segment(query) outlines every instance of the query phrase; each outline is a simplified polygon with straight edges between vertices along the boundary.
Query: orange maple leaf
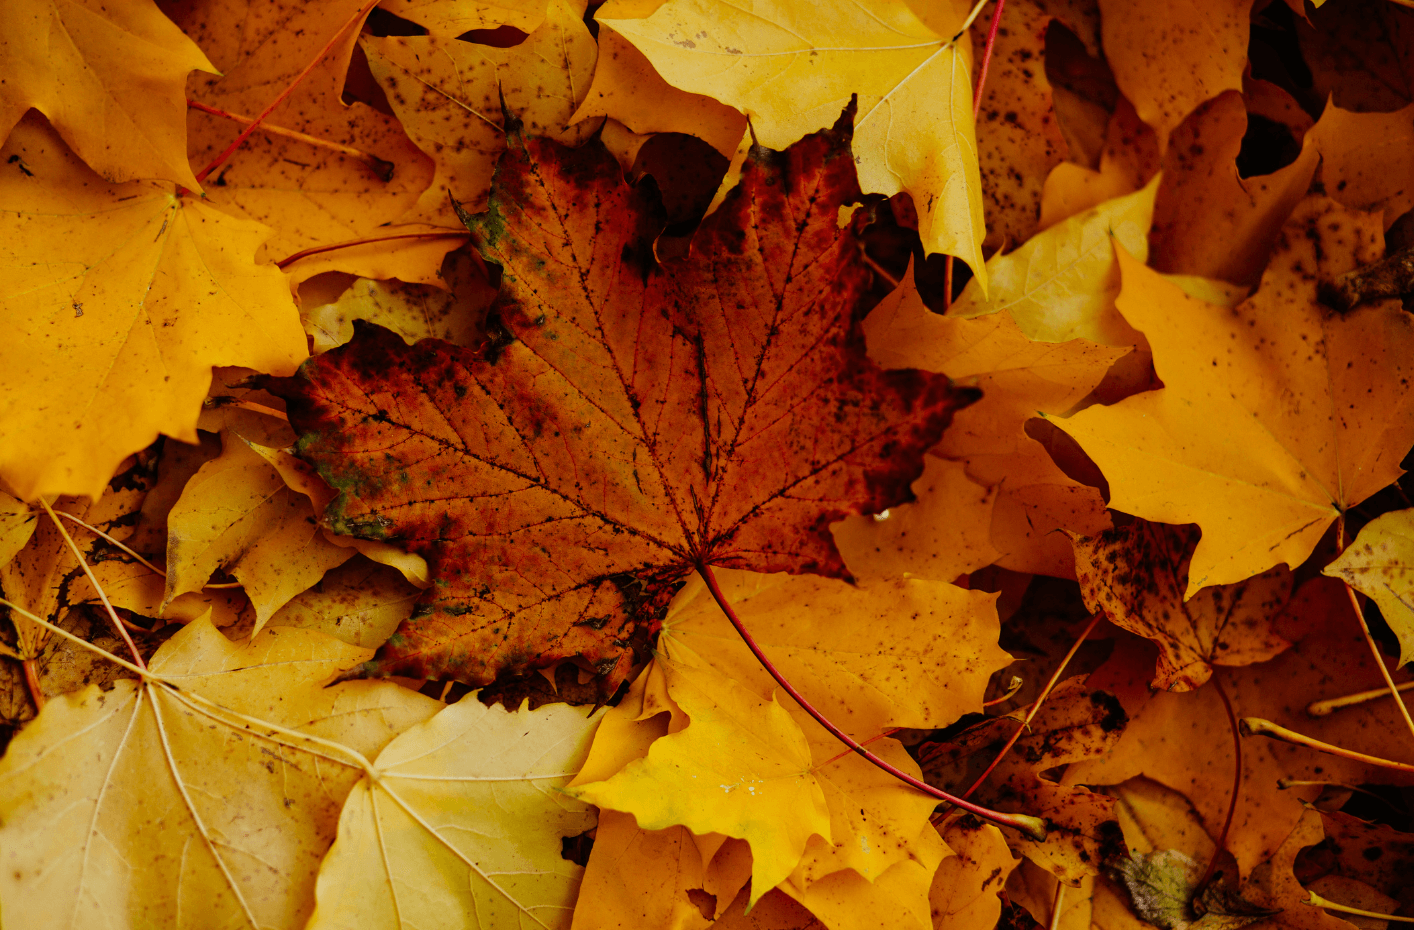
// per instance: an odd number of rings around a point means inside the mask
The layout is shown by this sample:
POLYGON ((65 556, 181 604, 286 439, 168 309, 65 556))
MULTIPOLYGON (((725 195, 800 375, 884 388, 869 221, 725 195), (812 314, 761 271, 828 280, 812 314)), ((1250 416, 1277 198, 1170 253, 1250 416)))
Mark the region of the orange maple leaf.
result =
POLYGON ((691 257, 657 265, 651 249, 662 217, 649 191, 624 184, 617 164, 600 145, 572 151, 538 138, 511 147, 500 165, 489 211, 466 220, 488 256, 505 269, 491 341, 478 353, 427 340, 411 348, 390 333, 369 331, 304 367, 300 380, 283 385, 305 456, 340 493, 325 518, 340 532, 395 540, 428 558, 437 584, 365 671, 488 682, 503 670, 524 671, 583 654, 615 688, 631 664, 633 643, 650 633, 684 574, 701 564, 847 576, 828 524, 851 512, 875 512, 906 499, 928 448, 971 393, 952 390, 946 377, 913 371, 884 372, 867 360, 859 321, 869 280, 853 224, 840 228, 838 207, 860 198, 844 124, 778 154, 757 148, 738 188, 699 231, 691 257))

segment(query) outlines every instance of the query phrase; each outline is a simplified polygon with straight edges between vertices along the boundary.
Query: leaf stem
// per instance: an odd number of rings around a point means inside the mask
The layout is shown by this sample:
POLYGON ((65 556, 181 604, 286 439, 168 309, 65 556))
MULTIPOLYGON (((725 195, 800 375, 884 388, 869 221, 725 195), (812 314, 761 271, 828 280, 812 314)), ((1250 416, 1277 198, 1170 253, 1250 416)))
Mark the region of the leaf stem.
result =
POLYGON ((697 568, 717 603, 751 652, 781 688, 797 702, 801 708, 832 735, 868 761, 902 781, 930 796, 958 807, 995 824, 1014 828, 1038 842, 1044 841, 1046 834, 1045 821, 1029 815, 996 812, 944 792, 904 772, 868 751, 811 705, 784 677, 764 654, 724 596, 709 565, 699 561, 697 568))
POLYGON ((1095 614, 1065 655, 1038 697, 1032 704, 1027 715, 988 767, 963 794, 962 798, 968 798, 978 789, 1017 742, 1021 734, 1029 729, 1031 723, 1045 700, 1058 682, 1068 664, 1104 615, 1102 612, 1095 614))
POLYGON ((276 267, 283 270, 289 265, 309 256, 367 244, 405 239, 424 239, 469 238, 469 232, 450 230, 443 232, 430 232, 410 233, 360 238, 342 242, 312 247, 293 254, 275 263, 276 267))
MULTIPOLYGON (((315 147, 326 149, 358 159, 368 165, 370 169, 384 181, 391 179, 393 168, 393 164, 371 154, 350 146, 327 140, 270 123, 259 123, 259 129, 266 134, 287 138, 315 147)), ((255 120, 243 115, 219 109, 192 99, 187 99, 186 103, 189 108, 245 125, 255 125, 255 120)))
POLYGON ((1214 675, 1211 681, 1223 704, 1229 721, 1235 756, 1235 764, 1233 782, 1227 814, 1212 855, 1203 875, 1196 887, 1196 894, 1201 894, 1213 877, 1219 857, 1224 850, 1240 795, 1243 772, 1242 747, 1238 722, 1232 705, 1218 677, 1214 675))
POLYGON ((984 701, 982 706, 985 708, 998 705, 1010 700, 1024 685, 1024 680, 1019 676, 1013 675, 1008 684, 1008 689, 1005 693, 998 697, 989 701, 984 701))
POLYGON ((1244 735, 1260 735, 1349 759, 1353 761, 1389 768, 1394 770, 1414 773, 1414 765, 1392 761, 1347 749, 1315 739, 1262 718, 1246 717, 1239 720, 1239 730, 1244 735))
POLYGON ((377 4, 380 0, 364 0, 354 14, 340 27, 316 56, 306 65, 286 88, 257 115, 229 146, 196 175, 197 182, 202 183, 213 171, 227 160, 277 107, 284 102, 302 82, 323 60, 349 29, 357 26, 377 4))
POLYGON ((1347 584, 1342 582, 1368 645, 1372 653, 1374 661, 1386 683, 1387 691, 1394 699, 1410 733, 1414 736, 1414 722, 1398 688, 1384 660, 1372 635, 1355 591, 1347 584))
POLYGON ((1306 888, 1308 897, 1302 901, 1303 904, 1355 915, 1390 921, 1414 923, 1414 917, 1397 916, 1369 911, 1335 903, 1306 888))
POLYGON ((1064 891, 1066 887, 1065 883, 1057 879, 1057 886, 1053 897, 1051 917, 1048 923, 1048 930, 1059 930, 1061 923, 1062 908, 1064 899, 1064 891))
POLYGON ((21 660, 27 687, 36 706, 36 712, 42 711, 46 703, 46 699, 40 683, 36 658, 32 657, 21 660))
MULTIPOLYGON (((1379 688, 1313 702, 1307 706, 1306 713, 1311 716, 1316 717, 1328 716, 1335 711, 1348 707, 1390 696, 1388 688, 1379 688)), ((1414 689, 1414 680, 1397 684, 1397 690, 1401 692, 1414 689)))
MULTIPOLYGON (((1353 588, 1342 579, 1343 584, 1375 663, 1385 681, 1389 693, 1394 699, 1410 733, 1414 736, 1414 721, 1397 687, 1369 628, 1357 595, 1353 588)), ((1343 513, 1337 522, 1337 544, 1340 552, 1345 551, 1345 521, 1343 513)))
POLYGON ((145 662, 121 619, 117 614, 110 601, 106 592, 98 581, 87 561, 74 542, 70 534, 48 503, 41 497, 40 502, 84 571, 99 597, 116 630, 129 649, 137 666, 145 670, 145 662))
MULTIPOLYGON (((107 542, 130 556, 153 572, 165 578, 166 574, 165 570, 155 565, 140 554, 112 536, 71 514, 61 511, 56 511, 57 515, 68 519, 83 528, 102 538, 107 542)), ((214 589, 230 589, 243 586, 238 582, 207 584, 203 586, 203 590, 214 589)), ((268 408, 261 408, 273 414, 277 414, 283 418, 283 414, 268 408)), ((124 621, 124 625, 137 629, 141 628, 124 621)))

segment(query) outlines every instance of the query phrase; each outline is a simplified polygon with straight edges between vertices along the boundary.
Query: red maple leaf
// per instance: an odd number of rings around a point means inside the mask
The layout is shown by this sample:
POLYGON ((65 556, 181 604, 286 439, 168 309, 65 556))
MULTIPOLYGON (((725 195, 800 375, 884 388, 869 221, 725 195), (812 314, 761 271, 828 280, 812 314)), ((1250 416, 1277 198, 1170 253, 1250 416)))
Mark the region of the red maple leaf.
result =
POLYGON ((848 577, 827 527, 848 513, 875 512, 910 499, 909 486, 955 411, 976 393, 953 389, 946 377, 914 371, 883 371, 867 359, 860 324, 871 278, 861 254, 862 216, 840 228, 839 208, 860 199, 845 121, 780 153, 756 148, 734 193, 701 226, 688 257, 656 263, 653 248, 664 215, 652 186, 626 184, 616 161, 597 143, 575 150, 538 138, 512 144, 499 165, 488 212, 465 218, 484 256, 504 267, 488 345, 475 351, 428 339, 410 348, 391 332, 364 325, 350 344, 311 360, 283 386, 302 454, 339 493, 324 518, 338 532, 392 541, 427 558, 436 584, 363 672, 488 683, 502 672, 520 673, 581 655, 598 669, 607 692, 618 686, 686 573, 699 564, 848 577))

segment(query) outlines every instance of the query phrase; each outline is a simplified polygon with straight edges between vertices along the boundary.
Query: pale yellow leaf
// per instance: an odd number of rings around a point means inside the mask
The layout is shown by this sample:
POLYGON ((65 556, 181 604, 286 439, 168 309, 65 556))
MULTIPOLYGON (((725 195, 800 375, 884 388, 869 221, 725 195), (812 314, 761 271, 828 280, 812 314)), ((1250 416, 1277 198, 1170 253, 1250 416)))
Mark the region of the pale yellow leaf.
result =
POLYGON ((360 759, 375 754, 399 732, 433 714, 438 703, 390 683, 354 682, 325 685, 372 654, 311 631, 268 630, 243 647, 230 642, 205 620, 196 620, 163 645, 149 665, 160 681, 119 680, 107 693, 96 687, 50 700, 38 720, 15 737, 0 765, 0 902, 7 926, 68 930, 91 928, 300 927, 312 909, 316 870, 334 835, 340 805, 361 774, 360 759))
POLYGON ((823 792, 812 771, 812 758, 806 737, 792 717, 775 699, 767 700, 722 675, 683 647, 675 648, 671 661, 661 664, 674 699, 691 721, 685 729, 654 741, 645 758, 634 761, 607 780, 569 789, 577 797, 601 807, 632 813, 641 827, 653 831, 680 824, 697 834, 718 833, 743 839, 752 846, 752 901, 785 879, 796 868, 811 834, 830 835, 830 817, 823 792))
POLYGON ((510 712, 498 705, 484 706, 472 694, 396 738, 378 756, 371 775, 354 787, 340 816, 338 838, 320 868, 316 909, 308 930, 383 928, 402 930, 504 930, 511 928, 568 928, 582 869, 561 856, 561 837, 580 834, 595 825, 594 811, 560 790, 578 771, 601 715, 560 703, 510 712))

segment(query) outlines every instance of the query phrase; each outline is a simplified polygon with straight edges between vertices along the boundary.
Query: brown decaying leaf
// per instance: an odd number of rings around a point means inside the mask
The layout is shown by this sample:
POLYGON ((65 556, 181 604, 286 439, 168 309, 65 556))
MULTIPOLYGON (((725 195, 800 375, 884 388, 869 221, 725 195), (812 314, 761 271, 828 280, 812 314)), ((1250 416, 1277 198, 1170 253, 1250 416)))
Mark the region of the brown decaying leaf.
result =
POLYGON ((486 256, 504 267, 490 347, 477 353, 430 341, 409 348, 396 335, 372 330, 304 367, 299 379, 280 385, 301 436, 300 451, 341 494, 324 517, 336 531, 394 541, 429 558, 437 584, 365 671, 488 682, 503 670, 523 671, 582 654, 615 689, 682 578, 696 563, 846 575, 828 526, 850 512, 876 512, 901 501, 955 408, 971 398, 939 376, 910 371, 883 372, 867 361, 858 323, 869 275, 858 253, 855 224, 838 226, 839 207, 860 197, 847 150, 849 113, 840 128, 808 137, 785 153, 755 150, 740 186, 698 232, 691 256, 657 265, 650 251, 661 217, 651 194, 623 183, 617 163, 597 144, 573 151, 537 138, 513 145, 501 164, 488 213, 467 219, 486 256))
POLYGON ((1212 675, 1212 664, 1243 665, 1269 660, 1291 645, 1274 631, 1273 624, 1292 593, 1292 573, 1278 567, 1237 584, 1204 588, 1185 601, 1189 560, 1199 535, 1195 526, 1171 526, 1138 521, 1091 537, 1074 539, 1077 574, 1087 607, 1106 616, 1116 625, 1154 641, 1161 650, 1153 688, 1182 692, 1201 686, 1212 675))

